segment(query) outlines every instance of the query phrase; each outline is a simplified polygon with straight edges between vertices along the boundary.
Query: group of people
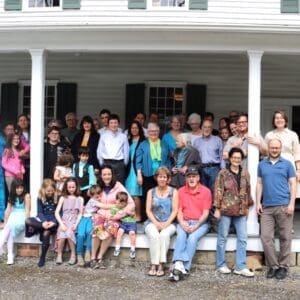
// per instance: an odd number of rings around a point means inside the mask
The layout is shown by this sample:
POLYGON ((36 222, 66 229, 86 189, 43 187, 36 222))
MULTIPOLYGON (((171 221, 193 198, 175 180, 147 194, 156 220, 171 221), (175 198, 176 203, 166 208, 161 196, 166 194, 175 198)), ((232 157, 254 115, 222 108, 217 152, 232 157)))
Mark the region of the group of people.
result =
POLYGON ((219 119, 219 130, 213 129, 214 117, 213 113, 205 113, 203 119, 197 114, 174 116, 170 118, 170 131, 161 134, 158 114, 154 112, 149 117, 148 127, 144 128, 146 115, 139 111, 124 133, 121 128, 119 116, 103 109, 97 119, 87 116, 83 117, 77 130, 77 119, 75 113, 68 113, 65 119, 66 127, 62 130, 60 120, 52 120, 48 125, 44 149, 44 180, 38 196, 38 213, 36 217, 29 217, 30 207, 30 196, 25 192, 28 188, 29 156, 30 147, 29 136, 29 118, 23 115, 18 118, 19 131, 15 131, 12 123, 4 126, 4 136, 0 136, 1 159, 4 176, 0 172, 0 217, 4 222, 4 228, 0 236, 0 250, 7 241, 8 264, 13 264, 12 239, 25 228, 27 237, 39 232, 42 243, 42 250, 38 265, 43 267, 50 242, 50 236, 54 237, 57 254, 56 263, 61 265, 66 241, 70 250, 69 264, 89 265, 93 268, 105 268, 103 257, 115 237, 114 256, 119 256, 121 249, 121 240, 124 233, 128 233, 130 238, 129 258, 135 259, 137 223, 143 221, 145 232, 149 240, 151 266, 148 275, 153 276, 163 276, 171 237, 177 233, 173 256, 170 280, 178 281, 189 273, 198 242, 210 229, 212 221, 217 232, 216 263, 218 271, 223 274, 232 273, 225 261, 226 240, 232 223, 237 235, 237 247, 234 274, 253 278, 254 273, 247 268, 246 261, 247 237, 247 217, 252 201, 249 174, 247 170, 247 159, 248 143, 258 147, 261 159, 258 167, 257 198, 256 209, 261 218, 261 237, 268 267, 267 278, 284 279, 288 271, 291 237, 297 185, 300 174, 299 140, 297 134, 287 128, 288 120, 284 111, 275 111, 273 119, 273 130, 264 137, 248 135, 248 115, 231 111, 230 116, 219 119), (281 251, 278 258, 275 253, 274 238, 275 223, 279 228, 281 251), (5 200, 5 188, 8 192, 7 206, 4 216, 5 200))

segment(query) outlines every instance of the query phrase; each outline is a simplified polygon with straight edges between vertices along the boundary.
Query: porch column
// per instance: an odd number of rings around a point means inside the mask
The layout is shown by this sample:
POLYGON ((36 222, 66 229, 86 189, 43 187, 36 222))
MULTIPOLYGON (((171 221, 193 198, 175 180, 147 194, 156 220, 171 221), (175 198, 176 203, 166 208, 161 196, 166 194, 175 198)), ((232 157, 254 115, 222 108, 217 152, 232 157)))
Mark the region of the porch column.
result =
MULTIPOLYGON (((248 82, 249 80, 248 93, 248 132, 249 136, 260 136, 260 128, 261 94, 261 59, 264 51, 247 51, 249 62, 249 75, 248 82)), ((250 174, 251 189, 251 193, 254 201, 256 201, 256 195, 255 195, 257 176, 257 168, 259 160, 259 151, 257 147, 249 144, 248 147, 248 170, 250 174)), ((250 208, 248 218, 247 225, 248 235, 259 235, 259 227, 256 210, 256 204, 250 208)))
POLYGON ((44 110, 45 76, 46 54, 45 49, 30 49, 29 51, 31 55, 32 62, 31 85, 31 109, 30 113, 31 121, 31 138, 30 161, 30 191, 32 199, 31 202, 31 214, 35 216, 37 209, 37 201, 38 191, 41 185, 43 177, 43 161, 44 141, 43 143, 44 135, 44 110))

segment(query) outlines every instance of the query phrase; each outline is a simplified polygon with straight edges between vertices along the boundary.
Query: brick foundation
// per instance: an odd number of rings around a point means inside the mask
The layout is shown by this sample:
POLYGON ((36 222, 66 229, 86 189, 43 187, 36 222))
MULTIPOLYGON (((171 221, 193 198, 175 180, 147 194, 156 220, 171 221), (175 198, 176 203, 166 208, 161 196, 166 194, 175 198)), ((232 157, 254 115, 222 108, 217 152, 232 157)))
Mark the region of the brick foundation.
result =
POLYGON ((40 249, 40 245, 36 244, 17 244, 15 245, 16 249, 16 254, 17 256, 28 257, 39 257, 40 249))

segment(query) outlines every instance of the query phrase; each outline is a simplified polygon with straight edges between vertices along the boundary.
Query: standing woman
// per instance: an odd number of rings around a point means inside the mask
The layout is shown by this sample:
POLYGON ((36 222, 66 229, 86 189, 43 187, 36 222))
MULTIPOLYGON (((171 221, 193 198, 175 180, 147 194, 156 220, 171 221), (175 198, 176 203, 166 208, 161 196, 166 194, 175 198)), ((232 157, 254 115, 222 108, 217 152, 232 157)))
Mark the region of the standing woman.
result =
POLYGON ((142 195, 142 187, 138 184, 137 179, 137 173, 135 164, 136 160, 136 151, 139 146, 141 142, 145 140, 144 132, 141 124, 137 121, 132 121, 129 127, 128 131, 129 143, 130 147, 129 160, 129 165, 128 163, 129 171, 128 176, 125 182, 125 186, 127 190, 132 197, 135 203, 135 218, 137 222, 141 221, 141 207, 140 198, 142 195))
POLYGON ((162 143, 166 149, 166 151, 163 155, 163 165, 167 166, 170 170, 171 166, 171 161, 174 155, 174 152, 176 148, 176 139, 179 134, 182 133, 181 126, 180 118, 177 116, 172 116, 170 124, 170 130, 162 136, 162 143))
POLYGON ((191 113, 188 118, 188 122, 187 122, 191 129, 191 132, 189 133, 191 142, 192 146, 195 140, 195 139, 202 136, 201 121, 201 117, 200 115, 196 113, 191 113))
POLYGON ((169 185, 171 174, 167 167, 162 166, 155 172, 155 178, 157 182, 157 186, 147 192, 146 211, 148 218, 146 222, 145 232, 149 240, 149 248, 150 252, 151 266, 148 275, 151 276, 157 276, 159 277, 164 275, 164 265, 167 261, 167 254, 169 247, 171 236, 175 234, 176 230, 176 226, 173 223, 177 215, 178 207, 178 195, 177 190, 169 185))
POLYGON ((71 146, 71 150, 74 157, 75 162, 79 162, 78 149, 81 147, 88 147, 90 151, 89 156, 88 163, 92 165, 93 165, 94 169, 95 169, 95 173, 98 173, 99 169, 99 165, 97 157, 97 149, 100 136, 99 135, 96 130, 94 125, 93 118, 90 116, 84 116, 81 121, 80 124, 80 132, 78 132, 74 138, 71 146))
POLYGON ((5 184, 4 171, 2 167, 2 154, 4 151, 6 142, 4 137, 1 132, 0 135, 0 227, 1 229, 4 225, 4 214, 6 205, 5 196, 5 184))
POLYGON ((137 177, 138 183, 143 189, 143 195, 141 203, 141 213, 142 221, 146 220, 146 210, 145 206, 147 191, 157 185, 154 179, 154 175, 158 168, 162 165, 162 161, 163 153, 166 151, 161 142, 159 138, 159 128, 157 124, 153 123, 148 123, 148 138, 141 143, 137 149, 136 154, 136 163, 137 177))
POLYGON ((265 139, 266 143, 273 139, 279 139, 282 144, 282 149, 281 156, 286 159, 290 161, 297 171, 297 180, 300 181, 300 158, 299 143, 299 139, 297 133, 287 128, 288 124, 288 118, 285 112, 278 110, 273 114, 272 124, 274 129, 266 134, 265 139))
POLYGON ((247 269, 246 260, 247 238, 247 217, 249 209, 249 206, 253 205, 253 201, 251 197, 249 172, 245 169, 242 169, 241 164, 244 157, 244 152, 239 148, 234 147, 229 152, 229 167, 220 171, 215 182, 215 188, 214 203, 215 211, 214 216, 219 220, 217 242, 216 265, 219 272, 223 274, 228 274, 232 271, 226 266, 225 257, 226 243, 229 232, 231 221, 236 229, 237 240, 235 266, 233 273, 239 275, 247 277, 253 277, 254 273, 247 269))
MULTIPOLYGON (((101 207, 94 218, 94 222, 96 225, 98 217, 101 220, 109 220, 111 217, 111 208, 116 202, 116 196, 118 192, 127 192, 125 188, 121 183, 116 180, 116 177, 111 166, 109 165, 104 165, 100 167, 99 178, 99 184, 102 190, 100 201, 101 207)), ((91 268, 95 269, 100 268, 106 268, 103 262, 103 258, 109 247, 113 239, 111 233, 107 232, 107 237, 102 240, 97 236, 93 234, 92 237, 91 265, 91 268)), ((128 205, 123 209, 124 213, 119 213, 120 217, 124 217, 128 213, 134 211, 134 202, 130 195, 128 195, 128 205)))

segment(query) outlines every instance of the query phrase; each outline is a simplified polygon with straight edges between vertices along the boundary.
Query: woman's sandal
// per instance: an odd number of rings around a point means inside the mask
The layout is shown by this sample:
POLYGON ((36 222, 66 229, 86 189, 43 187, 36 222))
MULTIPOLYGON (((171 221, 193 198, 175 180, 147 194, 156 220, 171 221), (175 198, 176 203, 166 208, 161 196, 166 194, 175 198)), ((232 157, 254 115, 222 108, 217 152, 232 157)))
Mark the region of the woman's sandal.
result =
POLYGON ((160 265, 158 268, 157 273, 156 271, 156 276, 159 277, 161 277, 165 275, 165 273, 163 267, 160 265))
POLYGON ((151 267, 148 273, 149 276, 156 276, 157 275, 156 266, 154 265, 152 266, 151 267))

